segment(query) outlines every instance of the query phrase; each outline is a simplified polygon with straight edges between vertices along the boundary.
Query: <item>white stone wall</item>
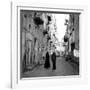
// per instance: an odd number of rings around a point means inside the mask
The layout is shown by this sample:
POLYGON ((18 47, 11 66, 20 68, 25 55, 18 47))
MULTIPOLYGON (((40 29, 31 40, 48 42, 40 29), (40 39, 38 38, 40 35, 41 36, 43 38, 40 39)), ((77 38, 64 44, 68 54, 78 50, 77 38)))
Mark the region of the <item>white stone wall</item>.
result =
MULTIPOLYGON (((34 16, 34 12, 26 11, 21 11, 21 18, 22 18, 21 22, 22 20, 21 25, 22 40, 22 61, 24 56, 25 50, 25 40, 30 40, 32 44, 31 47, 31 52, 33 52, 32 55, 33 61, 34 63, 38 63, 40 60, 42 56, 43 52, 41 52, 42 50, 41 51, 43 45, 46 49, 47 45, 47 37, 45 36, 44 38, 43 33, 44 28, 45 30, 47 19, 46 18, 46 14, 40 13, 37 14, 37 16, 38 16, 44 20, 44 24, 39 26, 40 27, 36 27, 36 26, 33 20, 34 16), (36 43, 34 43, 34 38, 36 38, 36 43), (25 14, 26 16, 27 17, 24 16, 25 14), (30 24, 30 28, 29 26, 30 24)), ((29 61, 30 63, 30 60, 29 61)))

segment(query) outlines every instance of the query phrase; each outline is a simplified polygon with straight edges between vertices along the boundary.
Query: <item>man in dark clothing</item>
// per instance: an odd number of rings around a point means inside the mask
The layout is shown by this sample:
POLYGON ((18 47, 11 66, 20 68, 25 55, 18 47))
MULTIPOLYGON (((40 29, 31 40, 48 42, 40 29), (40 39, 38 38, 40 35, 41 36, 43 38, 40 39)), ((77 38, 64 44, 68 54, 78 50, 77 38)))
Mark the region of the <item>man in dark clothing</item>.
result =
POLYGON ((75 43, 73 43, 75 42, 71 43, 71 49, 72 55, 75 48, 75 43))
POLYGON ((56 55, 55 51, 54 51, 51 56, 51 57, 53 68, 51 69, 56 70, 56 55))
POLYGON ((47 50, 46 55, 44 67, 45 68, 47 69, 50 68, 50 64, 49 57, 49 52, 47 50))

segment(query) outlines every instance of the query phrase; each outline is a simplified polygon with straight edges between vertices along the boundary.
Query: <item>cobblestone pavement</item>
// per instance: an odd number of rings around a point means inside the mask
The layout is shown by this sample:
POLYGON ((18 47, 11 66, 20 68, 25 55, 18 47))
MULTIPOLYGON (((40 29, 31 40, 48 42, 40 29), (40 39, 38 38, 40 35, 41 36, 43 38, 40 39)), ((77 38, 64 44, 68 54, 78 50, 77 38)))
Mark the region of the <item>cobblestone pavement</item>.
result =
POLYGON ((42 65, 38 66, 31 71, 28 71, 23 74, 23 77, 41 77, 54 76, 65 76, 74 75, 78 75, 79 73, 79 66, 77 64, 67 61, 66 62, 64 57, 57 57, 56 64, 56 70, 53 71, 52 68, 52 63, 50 59, 50 68, 49 69, 45 69, 44 66, 45 65, 42 65))

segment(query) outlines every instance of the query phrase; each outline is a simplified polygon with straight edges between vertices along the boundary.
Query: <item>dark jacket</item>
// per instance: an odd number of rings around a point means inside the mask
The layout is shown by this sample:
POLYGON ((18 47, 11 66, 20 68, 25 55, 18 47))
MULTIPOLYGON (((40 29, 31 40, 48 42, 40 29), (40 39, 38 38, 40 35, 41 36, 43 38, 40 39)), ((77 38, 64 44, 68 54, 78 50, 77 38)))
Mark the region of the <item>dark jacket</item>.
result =
POLYGON ((54 51, 51 57, 53 59, 51 60, 56 60, 56 53, 54 51))

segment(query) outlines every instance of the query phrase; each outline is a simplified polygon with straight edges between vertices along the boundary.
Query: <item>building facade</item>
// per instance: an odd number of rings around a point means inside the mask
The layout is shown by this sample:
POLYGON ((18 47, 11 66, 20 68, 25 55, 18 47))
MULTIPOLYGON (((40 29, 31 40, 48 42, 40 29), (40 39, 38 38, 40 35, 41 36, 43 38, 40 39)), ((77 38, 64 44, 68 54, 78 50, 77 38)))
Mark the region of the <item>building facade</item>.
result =
POLYGON ((21 63, 22 63, 21 67, 23 68, 22 71, 24 71, 24 69, 28 69, 26 68, 32 69, 32 67, 43 62, 43 58, 45 55, 46 49, 50 47, 50 42, 51 36, 50 27, 51 15, 50 15, 46 13, 31 11, 25 10, 21 10, 20 17, 21 21, 20 19, 21 23, 20 21, 21 28, 20 26, 21 30, 21 63))
POLYGON ((79 52, 79 15, 81 14, 70 14, 69 16, 69 20, 68 20, 66 25, 67 25, 66 35, 68 39, 68 43, 67 41, 68 44, 68 48, 67 51, 73 53, 73 50, 78 50, 79 52))

